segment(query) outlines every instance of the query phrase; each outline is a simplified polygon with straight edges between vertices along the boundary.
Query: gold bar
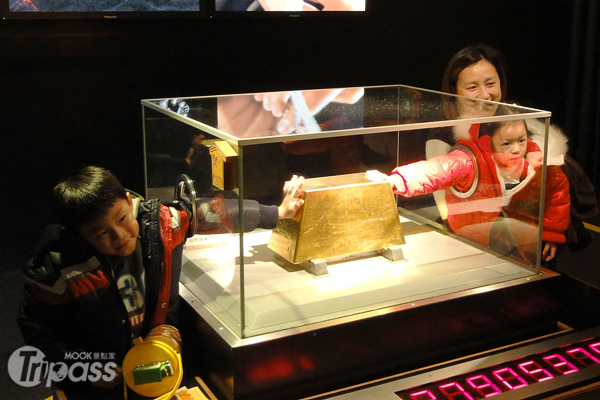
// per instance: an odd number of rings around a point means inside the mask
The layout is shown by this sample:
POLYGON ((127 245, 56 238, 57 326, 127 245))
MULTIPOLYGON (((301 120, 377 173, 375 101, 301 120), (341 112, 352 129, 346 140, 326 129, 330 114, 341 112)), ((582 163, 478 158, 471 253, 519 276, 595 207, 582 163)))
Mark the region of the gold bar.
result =
POLYGON ((373 182, 365 178, 364 173, 352 174, 310 179, 305 180, 304 204, 294 218, 280 221, 277 227, 273 230, 268 247, 289 261, 296 264, 311 260, 332 258, 366 252, 404 244, 404 238, 394 197, 389 182, 373 182))

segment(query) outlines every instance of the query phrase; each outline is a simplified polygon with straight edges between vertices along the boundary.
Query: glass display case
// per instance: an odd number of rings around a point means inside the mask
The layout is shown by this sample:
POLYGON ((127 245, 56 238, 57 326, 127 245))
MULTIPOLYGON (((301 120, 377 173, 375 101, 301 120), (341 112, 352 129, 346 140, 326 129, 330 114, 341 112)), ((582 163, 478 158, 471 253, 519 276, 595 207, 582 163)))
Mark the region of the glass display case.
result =
MULTIPOLYGON (((215 230, 198 222, 197 235, 187 240, 180 283, 183 297, 232 348, 359 321, 434 304, 452 304, 451 300, 483 294, 506 289, 529 308, 523 315, 519 307, 498 311, 509 304, 502 295, 496 300, 504 306, 486 304, 495 321, 509 329, 530 324, 540 316, 547 322, 555 304, 529 285, 521 294, 513 288, 546 280, 557 275, 541 268, 542 219, 551 192, 546 193, 546 175, 551 165, 561 163, 548 149, 549 112, 525 107, 472 99, 401 85, 142 100, 144 129, 147 197, 171 197, 183 176, 191 182, 199 213, 210 201, 232 201, 242 210, 249 199, 270 207, 281 203, 284 184, 294 175, 305 176, 304 204, 293 219, 280 220, 277 228, 248 230, 242 217, 228 228, 215 230), (512 141, 524 143, 529 154, 504 158, 496 148, 512 141), (516 131, 518 138, 492 143, 496 131, 516 131), (394 168, 415 162, 407 170, 392 174, 394 168), (302 241, 311 243, 306 251, 300 249, 302 241), (403 195, 392 195, 392 183, 403 195), (289 255, 307 253, 298 259, 289 255), (310 236, 318 228, 322 233, 310 236)), ((251 375, 237 379, 253 382, 251 375)))

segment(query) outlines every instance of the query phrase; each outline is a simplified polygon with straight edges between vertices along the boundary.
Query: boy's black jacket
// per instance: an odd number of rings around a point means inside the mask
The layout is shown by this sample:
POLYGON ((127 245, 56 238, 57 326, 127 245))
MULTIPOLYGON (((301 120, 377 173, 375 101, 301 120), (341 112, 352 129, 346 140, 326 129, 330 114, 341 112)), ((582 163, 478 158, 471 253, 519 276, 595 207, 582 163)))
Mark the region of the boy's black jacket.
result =
MULTIPOLYGON (((64 353, 77 350, 107 355, 119 365, 132 344, 127 313, 111 272, 108 257, 99 253, 81 238, 58 225, 49 225, 44 231, 32 258, 27 262, 24 271, 26 283, 18 319, 19 326, 26 343, 43 351, 48 361, 65 362, 64 353), (65 278, 69 277, 72 270, 86 272, 93 287, 88 293, 75 297, 66 288, 65 278)), ((157 295, 162 284, 161 271, 163 252, 161 241, 161 228, 158 217, 161 203, 156 199, 140 203, 137 219, 140 227, 140 236, 146 279, 146 313, 141 332, 144 337, 150 329, 150 323, 157 306, 157 295)), ((172 252, 173 262, 169 307, 170 324, 175 323, 176 311, 178 300, 178 281, 181 264, 183 241, 172 252)), ((182 203, 170 204, 188 212, 182 203)))

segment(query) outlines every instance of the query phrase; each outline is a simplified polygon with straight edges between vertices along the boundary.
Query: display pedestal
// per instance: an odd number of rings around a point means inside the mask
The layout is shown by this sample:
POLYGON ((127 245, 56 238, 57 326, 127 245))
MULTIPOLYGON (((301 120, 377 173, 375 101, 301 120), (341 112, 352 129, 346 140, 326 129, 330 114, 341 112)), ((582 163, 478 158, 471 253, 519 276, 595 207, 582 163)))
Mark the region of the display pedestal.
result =
POLYGON ((240 285, 239 242, 233 238, 227 245, 185 251, 180 288, 183 301, 180 320, 187 364, 220 394, 219 398, 236 400, 298 398, 328 391, 426 365, 553 332, 557 326, 558 302, 555 297, 558 274, 543 269, 539 275, 530 269, 471 246, 452 236, 444 234, 402 218, 406 242, 403 246, 403 261, 393 262, 380 255, 343 260, 329 265, 328 275, 316 276, 283 259, 266 247, 271 231, 257 231, 244 235, 244 285, 240 285))

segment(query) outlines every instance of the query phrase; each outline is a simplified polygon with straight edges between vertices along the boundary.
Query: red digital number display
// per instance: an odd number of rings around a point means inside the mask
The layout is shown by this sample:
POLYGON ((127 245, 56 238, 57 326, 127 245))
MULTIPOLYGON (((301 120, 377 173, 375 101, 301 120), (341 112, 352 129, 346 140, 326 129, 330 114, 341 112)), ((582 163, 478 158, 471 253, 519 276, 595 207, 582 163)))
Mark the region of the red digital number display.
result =
POLYGON ((404 400, 477 400, 487 398, 534 384, 550 380, 556 377, 576 373, 582 369, 600 364, 600 341, 596 338, 544 352, 468 373, 395 393, 400 398, 404 400))
POLYGON ((589 366, 597 364, 600 364, 600 360, 592 355, 587 351, 580 347, 566 351, 566 353, 573 358, 578 361, 581 365, 585 366, 589 366))
POLYGON ((542 382, 554 378, 554 376, 545 369, 542 368, 537 362, 533 361, 526 361, 528 362, 520 363, 518 366, 523 372, 531 377, 536 382, 542 382))
POLYGON ((466 379, 467 384, 475 390, 484 397, 490 397, 494 395, 502 393, 502 390, 497 386, 488 378, 485 375, 479 374, 466 379))
POLYGON ((439 388, 444 394, 448 399, 457 400, 474 400, 474 398, 464 390, 464 389, 459 383, 455 382, 451 382, 446 384, 440 385, 439 388))

